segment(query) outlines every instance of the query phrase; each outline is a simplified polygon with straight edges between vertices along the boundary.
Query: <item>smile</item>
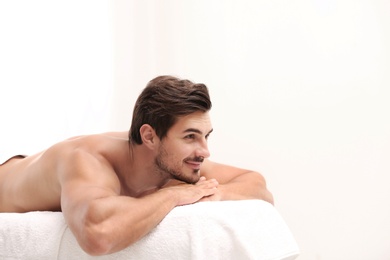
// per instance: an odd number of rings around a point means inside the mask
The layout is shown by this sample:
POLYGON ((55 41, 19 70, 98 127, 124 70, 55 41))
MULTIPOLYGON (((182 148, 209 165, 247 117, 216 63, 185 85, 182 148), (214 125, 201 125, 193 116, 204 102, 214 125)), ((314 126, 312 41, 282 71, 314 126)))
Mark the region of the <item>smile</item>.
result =
POLYGON ((191 168, 196 170, 200 169, 200 167, 202 163, 203 162, 197 162, 189 161, 184 162, 191 168))

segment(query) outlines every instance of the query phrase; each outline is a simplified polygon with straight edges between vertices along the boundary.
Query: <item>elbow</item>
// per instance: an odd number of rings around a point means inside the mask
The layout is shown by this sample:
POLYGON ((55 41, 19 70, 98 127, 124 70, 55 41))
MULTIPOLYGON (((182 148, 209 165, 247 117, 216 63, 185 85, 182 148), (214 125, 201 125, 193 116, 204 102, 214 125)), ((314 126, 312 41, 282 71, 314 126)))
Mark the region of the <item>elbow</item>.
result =
POLYGON ((264 197, 263 195, 263 200, 265 200, 265 201, 270 203, 270 204, 274 205, 274 199, 272 193, 266 189, 265 188, 264 197))
POLYGON ((100 238, 94 237, 93 236, 91 232, 91 235, 89 235, 84 237, 82 242, 79 243, 84 252, 85 252, 89 255, 94 256, 100 256, 108 254, 111 252, 111 248, 110 243, 101 237, 100 238))
POLYGON ((270 204, 274 205, 274 198, 272 193, 268 190, 265 178, 259 173, 257 173, 258 183, 258 187, 260 187, 259 192, 259 198, 265 201, 270 203, 270 204))
POLYGON ((107 225, 108 221, 101 217, 98 211, 94 210, 91 204, 84 217, 82 226, 83 225, 77 238, 79 244, 83 251, 92 256, 99 256, 108 254, 113 252, 115 240, 114 242, 113 237, 113 230, 107 225))
POLYGON ((267 202, 273 205, 274 205, 274 199, 273 195, 267 188, 265 183, 259 183, 261 184, 257 187, 261 187, 258 190, 258 198, 267 202))
POLYGON ((111 242, 108 237, 109 237, 99 225, 93 224, 94 225, 87 224, 89 225, 84 228, 82 236, 78 241, 80 246, 83 250, 83 251, 92 256, 100 256, 105 255, 111 253, 113 247, 111 242))

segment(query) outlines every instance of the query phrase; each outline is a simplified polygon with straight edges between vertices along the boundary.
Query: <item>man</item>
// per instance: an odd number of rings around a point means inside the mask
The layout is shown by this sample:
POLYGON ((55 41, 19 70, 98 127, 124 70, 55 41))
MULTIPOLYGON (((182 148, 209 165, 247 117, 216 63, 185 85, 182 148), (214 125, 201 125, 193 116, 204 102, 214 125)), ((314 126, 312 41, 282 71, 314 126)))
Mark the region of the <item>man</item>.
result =
POLYGON ((67 223, 84 251, 92 255, 100 255, 112 253, 125 248, 151 231, 174 207, 204 201, 251 199, 261 199, 273 203, 272 195, 266 188, 264 178, 258 173, 230 166, 220 164, 207 160, 210 154, 207 145, 207 140, 213 129, 208 112, 212 108, 207 87, 203 84, 196 84, 188 80, 183 80, 170 76, 161 76, 150 81, 137 100, 134 109, 130 132, 112 133, 75 137, 56 144, 46 150, 34 155, 25 157, 19 156, 12 158, 0 166, 0 212, 24 212, 41 210, 62 211, 67 223))

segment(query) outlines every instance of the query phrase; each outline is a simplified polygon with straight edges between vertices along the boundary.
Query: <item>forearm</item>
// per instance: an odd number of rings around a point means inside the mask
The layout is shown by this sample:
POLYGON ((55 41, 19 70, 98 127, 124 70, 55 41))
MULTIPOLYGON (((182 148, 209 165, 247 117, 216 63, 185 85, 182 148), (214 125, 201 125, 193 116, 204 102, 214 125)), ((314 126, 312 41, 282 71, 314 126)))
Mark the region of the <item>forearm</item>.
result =
POLYGON ((85 215, 83 231, 75 233, 81 234, 78 241, 85 251, 92 255, 100 255, 112 253, 123 249, 143 237, 159 224, 164 217, 177 205, 177 201, 172 191, 168 190, 162 190, 141 198, 134 198, 123 196, 115 196, 99 199, 91 203, 88 208, 85 215))
POLYGON ((226 183, 218 185, 220 200, 234 200, 255 199, 259 199, 264 200, 273 204, 273 197, 271 193, 267 190, 266 183, 263 177, 259 173, 253 172, 248 172, 233 179, 226 183))
POLYGON ((154 193, 145 196, 140 198, 135 198, 124 196, 107 196, 94 199, 74 209, 68 208, 65 213, 68 222, 80 245, 86 252, 92 255, 100 255, 112 253, 125 248, 143 237, 159 224, 164 217, 176 206, 190 204, 195 202, 206 196, 210 196, 216 192, 218 184, 216 180, 206 180, 203 178, 196 185, 186 184, 163 188, 154 193))

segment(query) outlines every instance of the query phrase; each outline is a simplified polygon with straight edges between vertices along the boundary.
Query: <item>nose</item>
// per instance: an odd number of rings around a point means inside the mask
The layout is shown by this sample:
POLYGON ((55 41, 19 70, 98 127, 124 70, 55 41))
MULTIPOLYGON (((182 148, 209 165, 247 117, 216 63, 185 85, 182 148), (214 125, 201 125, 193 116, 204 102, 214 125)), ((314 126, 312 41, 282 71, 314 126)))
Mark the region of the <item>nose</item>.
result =
POLYGON ((198 148, 196 152, 196 156, 200 156, 204 158, 206 158, 210 157, 210 153, 208 147, 207 140, 203 140, 203 141, 198 148))

